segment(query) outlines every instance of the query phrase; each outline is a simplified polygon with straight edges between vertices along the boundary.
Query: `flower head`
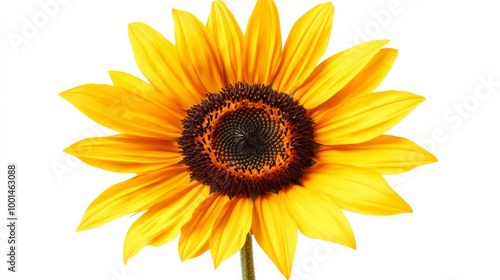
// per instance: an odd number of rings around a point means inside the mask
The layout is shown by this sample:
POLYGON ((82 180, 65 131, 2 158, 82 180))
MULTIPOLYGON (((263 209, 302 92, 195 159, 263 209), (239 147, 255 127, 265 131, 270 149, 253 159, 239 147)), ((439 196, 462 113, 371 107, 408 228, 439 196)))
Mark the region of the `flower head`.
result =
POLYGON ((398 51, 384 47, 386 40, 369 41, 329 57, 320 63, 330 36, 334 9, 331 3, 320 4, 307 12, 293 26, 283 48, 277 7, 272 0, 258 0, 244 34, 224 2, 214 1, 207 25, 188 12, 173 10, 175 29, 175 45, 146 24, 134 23, 129 26, 129 35, 136 62, 148 82, 122 72, 110 72, 113 85, 87 84, 65 91, 61 95, 94 121, 117 131, 117 135, 85 139, 70 146, 65 151, 96 167, 117 172, 136 173, 135 177, 110 187, 90 204, 79 226, 79 230, 94 228, 125 215, 144 212, 130 227, 125 240, 123 257, 125 262, 147 245, 160 246, 174 239, 180 232, 179 253, 182 261, 210 251, 215 267, 242 248, 247 233, 251 230, 260 246, 286 277, 290 276, 299 231, 306 236, 355 247, 354 235, 342 209, 370 215, 388 215, 411 212, 411 208, 387 183, 381 175, 399 173, 436 160, 434 156, 407 139, 383 134, 407 115, 424 99, 412 93, 394 90, 374 92, 393 64, 398 51))

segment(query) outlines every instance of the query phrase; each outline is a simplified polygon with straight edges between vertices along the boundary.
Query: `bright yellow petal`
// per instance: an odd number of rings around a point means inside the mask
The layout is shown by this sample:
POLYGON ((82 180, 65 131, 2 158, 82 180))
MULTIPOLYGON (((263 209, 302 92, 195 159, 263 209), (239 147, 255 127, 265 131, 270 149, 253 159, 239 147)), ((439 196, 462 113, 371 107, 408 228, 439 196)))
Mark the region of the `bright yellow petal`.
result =
POLYGON ((301 87, 296 91, 294 97, 307 109, 313 108, 321 104, 329 99, 333 96, 354 78, 368 63, 388 41, 386 40, 373 40, 356 46, 334 55, 327 59, 317 66, 301 87))
POLYGON ((182 189, 190 182, 189 173, 186 166, 182 165, 175 165, 153 172, 141 174, 130 179, 111 186, 97 197, 88 207, 78 227, 78 231, 94 228, 109 222, 125 215, 146 210, 165 198, 171 192, 177 189, 182 189))
POLYGON ((350 225, 341 209, 323 194, 312 189, 308 189, 299 186, 295 186, 283 192, 284 194, 283 199, 286 203, 288 211, 297 224, 301 232, 308 237, 321 239, 345 245, 356 249, 356 241, 350 225))
POLYGON ((195 88, 200 94, 204 94, 208 92, 217 92, 226 85, 222 70, 222 65, 219 60, 218 53, 214 41, 212 37, 203 23, 191 13, 174 9, 172 12, 175 26, 175 35, 177 52, 185 73, 189 76, 191 81, 196 85, 195 88))
POLYGON ((141 173, 162 168, 180 162, 183 158, 178 147, 174 142, 163 139, 146 138, 127 135, 113 135, 115 136, 88 138, 77 142, 65 149, 64 151, 78 158, 89 165, 115 172, 132 173, 141 173))
POLYGON ((196 207, 208 196, 209 188, 193 181, 187 188, 178 190, 166 199, 152 207, 134 222, 127 233, 124 244, 123 258, 125 263, 143 248, 148 245, 156 246, 160 246, 174 239, 178 234, 182 226, 188 221, 196 207))
POLYGON ((283 275, 288 279, 290 275, 296 248, 297 238, 297 225, 287 212, 284 204, 278 194, 271 193, 265 196, 259 196, 255 199, 252 226, 252 231, 258 243, 263 250, 274 263, 283 275))
POLYGON ((417 105, 423 101, 423 97, 408 92, 394 91, 388 91, 360 96, 356 98, 350 99, 316 120, 315 131, 315 141, 321 144, 330 145, 353 144, 367 141, 381 135, 395 125, 414 109, 417 105))
POLYGON ((178 246, 179 254, 182 261, 199 256, 209 249, 209 238, 212 232, 213 225, 220 214, 223 208, 229 201, 228 196, 215 193, 211 193, 198 207, 194 212, 191 219, 181 228, 181 233, 178 246))
POLYGON ((246 240, 246 236, 250 230, 252 223, 252 213, 253 203, 251 198, 240 197, 242 198, 233 197, 223 208, 213 227, 209 241, 210 245, 210 250, 213 260, 215 269, 219 266, 220 263, 240 250, 243 246, 246 240))
POLYGON ((280 66, 272 87, 282 92, 293 93, 302 84, 315 68, 318 62, 323 55, 327 47, 331 33, 334 10, 332 3, 325 3, 316 6, 310 10, 297 20, 290 32, 284 47, 280 66))
POLYGON ((357 75, 339 91, 328 100, 317 107, 312 109, 311 114, 313 118, 318 114, 321 114, 329 111, 343 102, 348 98, 352 98, 363 95, 372 93, 380 84, 386 76, 391 68, 397 56, 397 49, 386 48, 380 50, 357 75))
POLYGON ((191 81, 186 75, 180 63, 175 46, 159 33, 155 30, 144 23, 137 22, 129 25, 129 37, 136 62, 141 71, 150 82, 176 104, 186 110, 193 105, 198 103, 202 97, 204 92, 198 92, 191 81))
POLYGON ((274 1, 270 0, 258 0, 248 22, 245 35, 245 46, 246 62, 245 64, 247 73, 245 82, 251 83, 257 83, 270 84, 274 79, 275 74, 279 66, 282 49, 280 23, 278 11, 274 1))
POLYGON ((117 71, 108 71, 114 85, 125 89, 130 92, 138 94, 158 106, 165 109, 167 114, 174 116, 177 121, 173 121, 174 118, 168 118, 168 121, 173 124, 177 124, 181 130, 182 126, 180 120, 185 117, 185 110, 182 110, 179 106, 175 105, 177 101, 178 97, 169 95, 169 92, 165 92, 161 93, 157 88, 128 73, 117 71))
POLYGON ((396 49, 386 48, 380 50, 352 80, 334 96, 339 103, 347 97, 351 98, 360 95, 372 93, 378 87, 392 67, 397 56, 398 52, 396 49))
POLYGON ((223 1, 213 1, 210 14, 207 24, 207 28, 214 40, 220 55, 223 65, 225 78, 228 84, 232 84, 243 81, 243 62, 244 54, 243 56, 244 37, 243 33, 232 13, 231 13, 223 1))
POLYGON ((131 134, 145 137, 160 138, 180 138, 181 132, 177 126, 171 124, 167 120, 169 116, 164 112, 166 111, 140 96, 121 88, 107 85, 93 84, 87 84, 70 89, 61 93, 62 97, 71 103, 91 119, 100 124, 109 128, 125 134, 131 134))
POLYGON ((317 162, 326 163, 348 164, 368 169, 383 174, 395 174, 407 171, 419 166, 437 161, 436 157, 410 140, 399 137, 386 135, 382 135, 366 142, 357 144, 336 146, 322 146, 316 154, 317 162))
POLYGON ((312 189, 308 189, 298 186, 294 186, 283 192, 283 199, 290 215, 294 219, 300 230, 305 236, 329 241, 355 248, 356 244, 353 232, 347 219, 339 207, 335 204, 323 194, 312 189))
POLYGON ((393 190, 390 187, 382 176, 378 173, 354 166, 334 164, 330 164, 318 163, 307 170, 307 174, 300 180, 305 187, 321 192, 330 196, 334 201, 338 205, 343 209, 369 215, 389 215, 412 212, 411 207, 393 190))

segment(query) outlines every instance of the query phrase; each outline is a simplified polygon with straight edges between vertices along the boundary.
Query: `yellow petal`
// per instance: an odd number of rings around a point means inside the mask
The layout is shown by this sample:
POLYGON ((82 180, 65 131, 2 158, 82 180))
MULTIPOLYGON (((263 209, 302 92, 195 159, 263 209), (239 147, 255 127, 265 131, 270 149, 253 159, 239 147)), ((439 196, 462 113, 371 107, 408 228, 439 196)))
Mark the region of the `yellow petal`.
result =
POLYGON ((357 75, 339 91, 328 100, 315 108, 312 109, 311 114, 314 118, 317 114, 321 114, 328 111, 342 103, 345 99, 372 93, 380 84, 386 76, 391 68, 397 56, 397 49, 386 48, 380 50, 357 75))
POLYGON ((113 135, 115 136, 88 138, 77 142, 65 149, 64 151, 78 158, 89 165, 116 172, 131 173, 141 173, 158 169, 180 162, 183 158, 178 147, 174 142, 163 139, 146 138, 127 135, 113 135))
POLYGON ((168 121, 169 117, 165 110, 159 107, 137 94, 127 91, 122 88, 107 85, 93 84, 87 84, 70 89, 61 93, 60 95, 97 123, 122 133, 155 138, 178 138, 181 134, 180 129, 168 121))
POLYGON ((141 174, 130 179, 111 186, 97 197, 88 207, 78 227, 78 231, 94 228, 109 222, 125 215, 142 211, 148 209, 158 202, 162 200, 172 191, 178 189, 182 189, 190 182, 189 173, 185 165, 175 165, 157 171, 141 174))
POLYGON ((191 13, 174 9, 172 12, 175 26, 175 30, 176 46, 178 55, 185 73, 195 85, 195 89, 200 94, 204 94, 208 92, 217 92, 226 85, 223 74, 216 47, 212 37, 203 23, 191 13))
POLYGON ((245 46, 246 62, 245 64, 247 73, 245 82, 252 83, 262 83, 267 85, 272 83, 276 72, 279 66, 282 48, 280 24, 278 10, 273 0, 258 0, 248 22, 245 35, 245 46))
POLYGON ((331 197, 337 205, 344 209, 351 211, 369 215, 389 215, 412 212, 411 207, 393 190, 390 187, 382 176, 378 173, 361 168, 347 165, 318 163, 307 170, 307 174, 300 180, 305 187, 324 193, 331 197))
POLYGON ((244 37, 243 33, 232 13, 231 13, 223 1, 213 1, 210 14, 207 24, 207 28, 211 35, 213 37, 223 64, 225 78, 228 84, 232 84, 243 81, 243 56, 244 37))
MULTIPOLYGON (((116 71, 108 71, 114 85, 125 89, 130 92, 135 93, 141 96, 150 101, 156 105, 165 109, 168 114, 175 116, 178 121, 176 122, 171 121, 172 124, 177 124, 181 129, 182 127, 180 120, 185 117, 185 111, 180 108, 179 106, 175 105, 177 98, 176 96, 170 96, 168 92, 160 93, 158 89, 153 86, 130 74, 124 72, 116 71)), ((170 121, 173 118, 169 118, 170 121)))
POLYGON ((220 263, 240 250, 243 246, 246 240, 246 236, 250 230, 252 222, 252 213, 253 203, 251 198, 239 198, 233 197, 223 208, 213 227, 209 241, 210 245, 210 250, 213 260, 215 269, 219 266, 220 263))
POLYGON ((289 34, 286 42, 284 48, 279 69, 275 79, 273 82, 273 87, 282 92, 293 93, 302 84, 315 68, 319 60, 323 55, 327 47, 331 32, 334 9, 332 3, 325 3, 316 6, 303 15, 301 18, 296 21, 289 34))
POLYGON ((252 227, 252 231, 258 243, 263 250, 274 263, 283 275, 288 279, 290 275, 296 248, 297 238, 297 225, 286 211, 286 207, 279 196, 273 193, 271 193, 264 197, 259 195, 255 200, 252 227))
POLYGON ((353 144, 367 141, 379 136, 388 130, 401 120, 415 108, 420 103, 425 99, 422 97, 408 92, 394 91, 388 91, 365 95, 350 99, 316 120, 315 131, 315 141, 321 144, 330 145, 353 144))
POLYGON ((195 208, 208 196, 209 188, 193 181, 187 188, 178 190, 166 199, 152 207, 134 222, 127 233, 124 244, 123 258, 125 263, 143 248, 148 245, 156 246, 160 246, 174 239, 178 234, 180 229, 187 221, 191 216, 195 208))
POLYGON ((345 245, 355 249, 356 245, 354 235, 348 221, 340 208, 336 205, 322 193, 316 191, 312 189, 308 189, 298 186, 294 186, 283 192, 283 199, 290 215, 294 219, 300 230, 305 236, 329 241, 345 245))
POLYGON ((436 157, 410 140, 399 137, 386 135, 382 135, 366 142, 357 144, 336 146, 322 146, 316 154, 317 162, 326 163, 348 164, 368 169, 383 174, 395 174, 407 171, 419 166, 437 161, 436 157))
POLYGON ((329 99, 333 96, 354 78, 388 41, 386 40, 375 40, 360 44, 330 57, 317 66, 301 87, 297 90, 294 96, 306 109, 313 108, 321 104, 329 99))
POLYGON ((212 229, 215 222, 219 216, 223 208, 229 201, 228 196, 215 193, 211 193, 198 207, 194 212, 191 219, 181 228, 181 234, 179 239, 178 250, 182 261, 199 256, 209 249, 209 238, 212 233, 212 229))
POLYGON ((334 96, 338 104, 348 97, 350 98, 361 95, 372 93, 383 80, 390 70, 396 58, 398 53, 396 49, 387 48, 385 49, 381 49, 369 62, 351 81, 334 96))
POLYGON ((186 75, 180 63, 175 46, 159 33, 155 30, 144 23, 137 22, 129 25, 129 37, 136 62, 141 71, 150 82, 170 99, 184 109, 189 109, 193 104, 197 104, 202 97, 204 92, 198 92, 191 81, 186 75))

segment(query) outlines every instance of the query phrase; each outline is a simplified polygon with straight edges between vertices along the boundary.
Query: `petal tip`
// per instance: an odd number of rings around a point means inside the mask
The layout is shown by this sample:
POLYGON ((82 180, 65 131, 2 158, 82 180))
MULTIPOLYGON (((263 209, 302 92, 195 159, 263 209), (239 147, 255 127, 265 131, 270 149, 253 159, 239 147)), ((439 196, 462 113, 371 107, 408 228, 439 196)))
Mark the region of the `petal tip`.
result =
POLYGON ((127 264, 129 259, 134 256, 137 252, 136 250, 134 253, 134 249, 130 248, 130 245, 126 244, 130 241, 125 238, 125 242, 123 249, 123 260, 124 264, 127 264))
POLYGON ((89 229, 89 228, 88 224, 87 226, 84 220, 83 219, 77 227, 76 231, 79 232, 89 229))
POLYGON ((401 94, 406 95, 405 98, 407 100, 414 100, 416 104, 419 104, 426 100, 427 99, 423 96, 411 92, 403 91, 402 91, 398 93, 401 94))
POLYGON ((362 43, 358 45, 357 45, 353 47, 364 46, 366 44, 371 44, 380 48, 385 45, 389 43, 391 41, 388 39, 375 39, 373 40, 369 40, 362 43))
POLYGON ((216 7, 219 8, 227 8, 226 4, 221 0, 216 0, 212 2, 212 8, 216 7))
POLYGON ((66 90, 62 92, 59 93, 59 97, 60 96, 66 100, 68 100, 68 96, 69 98, 72 94, 73 89, 70 89, 66 90))
POLYGON ((356 238, 355 238, 354 234, 351 229, 349 236, 348 234, 348 240, 343 244, 354 250, 356 250, 357 246, 356 238))
POLYGON ((334 10, 334 6, 332 2, 327 2, 317 5, 323 9, 327 10, 328 13, 331 14, 329 13, 333 14, 334 10))
POLYGON ((187 254, 186 249, 185 243, 182 242, 182 231, 181 233, 181 238, 179 239, 178 246, 178 250, 180 261, 183 262, 189 259, 189 255, 187 254))
POLYGON ((174 17, 180 16, 178 15, 183 11, 175 8, 172 8, 172 11, 171 12, 174 17))
POLYGON ((407 207, 404 209, 405 213, 413 213, 413 211, 412 207, 408 204, 407 203, 407 207))
POLYGON ((123 261, 126 266, 130 257, 125 255, 125 252, 123 256, 123 261))
POLYGON ((438 158, 434 155, 431 153, 429 153, 429 163, 431 163, 438 162, 438 158))
MULTIPOLYGON (((212 254, 213 263, 214 269, 217 269, 221 262, 222 261, 220 261, 215 258, 217 257, 212 254)), ((212 250, 211 251, 212 253, 212 250)))
POLYGON ((74 149, 73 145, 71 145, 66 148, 62 150, 64 152, 71 155, 74 155, 74 149))
POLYGON ((139 22, 133 22, 128 24, 128 28, 129 34, 138 28, 141 23, 139 22))
POLYGON ((397 56, 399 51, 398 49, 392 48, 385 48, 381 50, 383 50, 383 51, 391 53, 393 56, 397 56))
POLYGON ((426 164, 430 164, 433 163, 438 162, 438 158, 435 155, 428 151, 422 148, 421 154, 422 158, 421 163, 422 165, 426 164))
POLYGON ((412 208, 405 200, 401 198, 400 204, 399 207, 395 207, 395 209, 392 215, 399 214, 409 214, 413 213, 413 209, 412 208))

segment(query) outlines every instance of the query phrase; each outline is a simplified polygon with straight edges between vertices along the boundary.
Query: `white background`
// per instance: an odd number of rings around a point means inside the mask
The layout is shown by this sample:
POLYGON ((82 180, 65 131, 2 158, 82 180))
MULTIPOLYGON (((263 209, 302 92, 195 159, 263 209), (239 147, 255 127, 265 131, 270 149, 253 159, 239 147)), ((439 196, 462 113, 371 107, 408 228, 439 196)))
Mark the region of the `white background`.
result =
MULTIPOLYGON (((413 207, 415 213, 388 217, 373 217, 347 213, 357 238, 357 250, 300 237, 291 279, 384 280, 445 280, 500 279, 500 202, 499 164, 500 74, 499 8, 496 1, 367 0, 363 1, 337 0, 332 37, 325 58, 359 41, 387 38, 391 40, 388 46, 399 49, 399 56, 392 70, 380 88, 407 90, 423 95, 428 99, 390 132, 423 144, 438 156, 439 162, 402 176, 388 178, 390 183, 413 207)), ((110 83, 106 70, 120 70, 141 76, 134 62, 127 35, 127 24, 136 21, 145 22, 173 40, 172 7, 189 10, 206 22, 211 1, 95 1, 61 0, 48 16, 40 4, 49 0, 2 1, 2 108, 2 169, 6 171, 7 162, 18 163, 19 189, 18 273, 6 272, 5 261, 1 266, 1 279, 55 279, 132 280, 181 279, 239 279, 239 258, 236 254, 214 271, 209 254, 180 264, 176 240, 160 248, 148 247, 130 260, 128 267, 122 263, 122 244, 127 229, 136 217, 125 217, 97 229, 76 233, 76 227, 88 204, 107 187, 131 176, 104 171, 85 165, 63 153, 62 149, 82 138, 109 134, 57 95, 60 91, 85 83, 110 83), (27 36, 21 34, 28 21, 39 26, 27 36), (11 43, 12 36, 24 37, 24 41, 18 45, 11 43)), ((285 37, 294 21, 318 1, 282 1, 277 1, 285 37)), ((254 243, 258 279, 284 279, 272 263, 254 243)), ((255 1, 227 0, 241 25, 245 25, 255 1)), ((5 225, 0 227, 1 251, 4 257, 7 232, 5 225)), ((5 215, 6 188, 2 186, 1 213, 5 215)))

